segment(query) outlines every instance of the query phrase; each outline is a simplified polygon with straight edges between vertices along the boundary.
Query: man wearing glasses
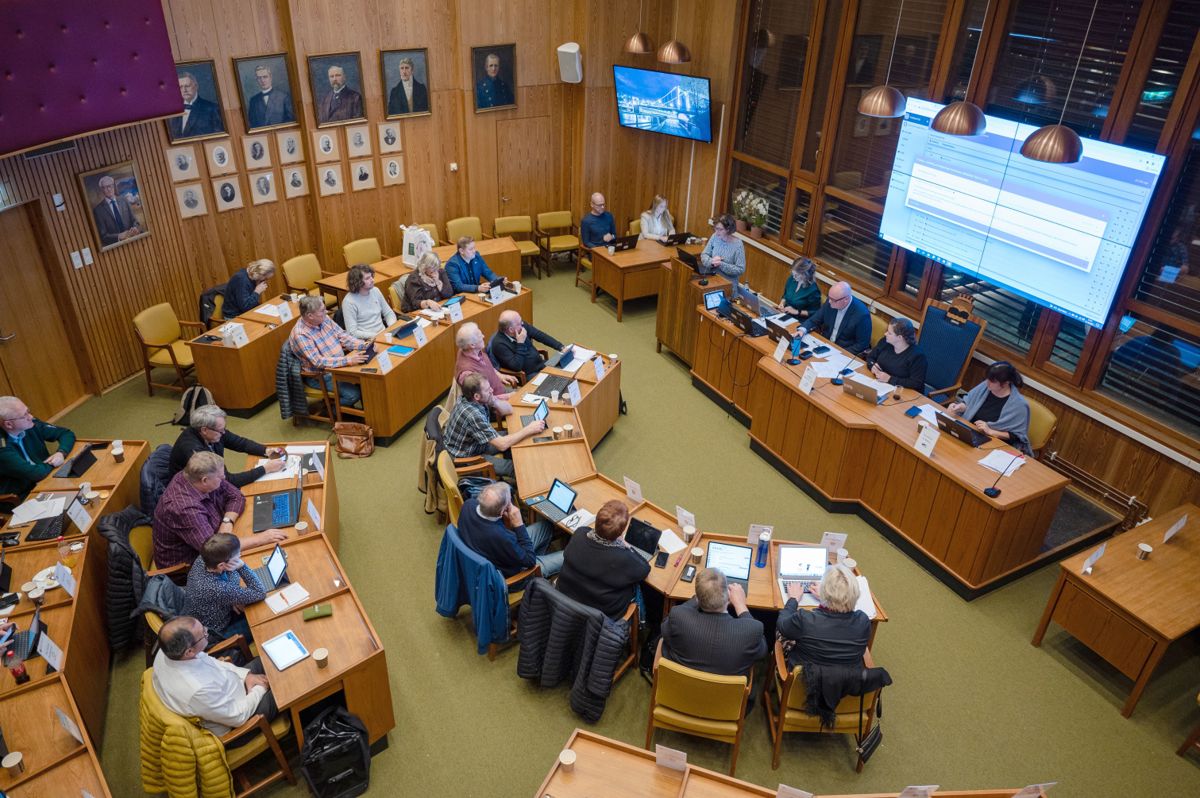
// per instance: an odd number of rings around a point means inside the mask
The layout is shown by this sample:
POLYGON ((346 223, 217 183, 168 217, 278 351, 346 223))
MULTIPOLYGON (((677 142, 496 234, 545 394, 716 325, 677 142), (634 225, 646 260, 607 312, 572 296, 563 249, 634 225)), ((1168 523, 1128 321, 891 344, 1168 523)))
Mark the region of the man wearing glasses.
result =
POLYGON ((179 616, 165 623, 159 631, 159 650, 154 660, 152 683, 159 698, 168 709, 184 717, 200 717, 202 726, 220 737, 238 727, 257 714, 263 714, 269 723, 277 714, 278 710, 260 659, 256 658, 243 668, 205 654, 209 632, 195 617, 179 616))
POLYGON ((850 284, 842 280, 830 287, 826 302, 811 316, 807 319, 799 331, 801 335, 811 332, 823 332, 830 341, 855 356, 871 348, 871 322, 868 308, 863 302, 853 297, 850 284))
POLYGON ((16 494, 22 501, 36 484, 64 462, 75 442, 75 435, 71 430, 49 424, 33 417, 27 406, 16 396, 2 396, 0 403, 0 494, 16 494), (45 444, 49 441, 56 442, 58 448, 52 455, 45 444))
POLYGON ((580 237, 584 246, 588 248, 605 245, 615 238, 616 231, 614 218, 611 213, 606 210, 606 203, 604 195, 598 192, 591 195, 590 204, 590 213, 586 214, 580 223, 580 237))

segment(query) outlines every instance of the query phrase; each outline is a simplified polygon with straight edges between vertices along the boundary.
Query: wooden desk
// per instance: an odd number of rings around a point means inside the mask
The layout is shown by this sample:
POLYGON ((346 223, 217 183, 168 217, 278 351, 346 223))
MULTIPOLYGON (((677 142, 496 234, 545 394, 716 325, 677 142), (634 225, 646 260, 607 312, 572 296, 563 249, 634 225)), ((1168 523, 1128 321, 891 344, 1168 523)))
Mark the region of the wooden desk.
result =
POLYGON ((1031 643, 1039 647, 1052 620, 1135 682, 1121 712, 1126 718, 1132 714, 1152 674, 1171 643, 1200 626, 1200 534, 1200 506, 1187 503, 1143 525, 1112 537, 1090 576, 1081 574, 1081 567, 1095 549, 1090 549, 1061 562, 1058 579, 1031 643), (1163 534, 1185 514, 1189 521, 1166 545, 1162 544, 1163 534), (1145 541, 1155 549, 1147 560, 1136 559, 1137 545, 1145 541))
MULTIPOLYGON (((395 256, 370 264, 375 271, 375 285, 383 294, 386 301, 390 302, 389 287, 401 277, 412 273, 414 269, 404 264, 402 256, 395 256)), ((324 292, 335 296, 339 306, 349 292, 348 285, 348 271, 322 277, 316 281, 316 285, 324 292)))
POLYGON ((598 246, 591 248, 593 275, 591 301, 595 302, 599 291, 603 291, 617 299, 617 321, 622 322, 624 300, 659 295, 663 274, 661 266, 672 258, 675 250, 664 246, 656 241, 641 239, 635 248, 609 255, 607 246, 598 246))
MULTIPOLYGON (((510 281, 521 281, 521 257, 519 249, 511 237, 505 236, 498 238, 487 238, 476 241, 476 251, 484 260, 493 273, 510 281)), ((457 247, 454 243, 432 249, 443 265, 457 252, 457 247)))
MULTIPOLYGON (((324 445, 325 457, 325 478, 323 482, 315 471, 305 471, 298 521, 304 521, 310 525, 304 536, 298 533, 294 525, 280 528, 288 535, 289 541, 309 536, 318 531, 326 535, 335 551, 340 547, 340 507, 337 491, 334 464, 336 457, 333 447, 326 441, 313 441, 307 442, 290 441, 263 444, 269 447, 275 446, 294 447, 324 445), (320 528, 316 529, 307 509, 309 499, 315 505, 321 520, 320 528)), ((254 496, 296 488, 296 479, 281 480, 259 480, 242 487, 241 491, 246 497, 246 507, 235 523, 233 533, 241 537, 252 534, 254 496)), ((254 467, 261 458, 248 454, 246 461, 246 469, 254 467)), ((265 546, 245 550, 249 552, 270 550, 265 546)))
MULTIPOLYGON (((292 312, 292 319, 282 323, 278 317, 250 311, 232 320, 244 324, 248 340, 247 344, 239 348, 225 347, 221 342, 201 343, 195 339, 188 341, 195 362, 197 381, 212 391, 216 404, 234 416, 250 417, 276 398, 275 371, 280 352, 299 316, 298 302, 287 302, 292 312)), ((263 304, 283 305, 282 296, 276 296, 263 304)))
POLYGON ((696 343, 696 329, 700 320, 696 308, 703 305, 703 295, 710 291, 721 290, 726 297, 731 296, 732 286, 726 278, 718 274, 706 277, 707 285, 700 285, 701 278, 689 267, 676 257, 663 264, 662 287, 657 308, 656 327, 656 351, 660 352, 665 345, 690 367, 694 363, 696 343))
MULTIPOLYGON (((597 354, 604 361, 604 377, 597 380, 594 360, 584 364, 573 374, 554 368, 545 368, 542 373, 549 375, 558 375, 577 380, 580 388, 581 400, 576 408, 578 420, 552 421, 550 427, 560 423, 571 423, 586 436, 593 449, 612 428, 619 414, 621 381, 621 361, 607 355, 597 354)), ((537 387, 532 381, 512 390, 512 397, 515 401, 535 392, 537 387)))

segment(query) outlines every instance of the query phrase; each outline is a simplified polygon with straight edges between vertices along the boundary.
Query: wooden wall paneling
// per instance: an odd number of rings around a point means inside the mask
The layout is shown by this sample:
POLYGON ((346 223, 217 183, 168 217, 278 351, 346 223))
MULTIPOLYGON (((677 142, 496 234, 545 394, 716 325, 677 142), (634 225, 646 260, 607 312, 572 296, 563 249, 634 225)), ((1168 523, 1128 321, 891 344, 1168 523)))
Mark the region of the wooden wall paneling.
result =
POLYGON ((942 478, 939 482, 930 511, 929 518, 922 541, 922 547, 938 560, 944 561, 950 541, 952 528, 951 519, 957 518, 965 495, 961 488, 954 480, 942 478))

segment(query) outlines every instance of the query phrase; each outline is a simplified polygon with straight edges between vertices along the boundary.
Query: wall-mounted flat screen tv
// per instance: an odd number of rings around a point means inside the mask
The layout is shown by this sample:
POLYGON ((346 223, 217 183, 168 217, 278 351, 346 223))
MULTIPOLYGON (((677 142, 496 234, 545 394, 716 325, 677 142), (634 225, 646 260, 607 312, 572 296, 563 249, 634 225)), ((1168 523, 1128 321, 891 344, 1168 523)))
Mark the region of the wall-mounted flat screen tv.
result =
POLYGON ((654 132, 702 142, 712 142, 712 130, 710 80, 706 78, 614 65, 614 80, 619 124, 623 127, 654 132))

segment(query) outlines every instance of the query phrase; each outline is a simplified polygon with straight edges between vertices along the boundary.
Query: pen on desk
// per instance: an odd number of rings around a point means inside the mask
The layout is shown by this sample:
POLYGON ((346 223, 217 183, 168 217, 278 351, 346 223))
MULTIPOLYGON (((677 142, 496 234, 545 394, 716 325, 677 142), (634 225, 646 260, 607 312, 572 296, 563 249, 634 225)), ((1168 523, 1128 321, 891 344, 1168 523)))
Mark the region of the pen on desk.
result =
POLYGON ((673 567, 678 567, 680 564, 682 560, 683 555, 681 554, 676 560, 673 567))

